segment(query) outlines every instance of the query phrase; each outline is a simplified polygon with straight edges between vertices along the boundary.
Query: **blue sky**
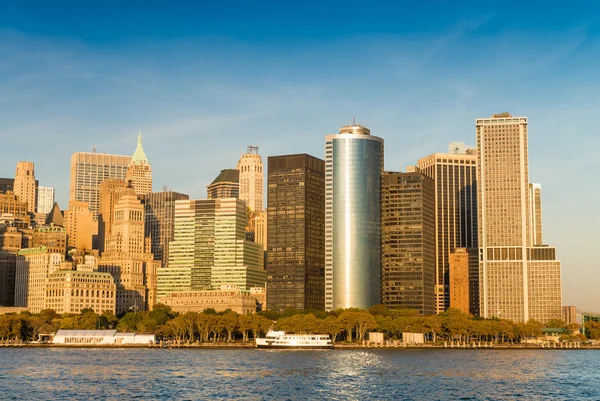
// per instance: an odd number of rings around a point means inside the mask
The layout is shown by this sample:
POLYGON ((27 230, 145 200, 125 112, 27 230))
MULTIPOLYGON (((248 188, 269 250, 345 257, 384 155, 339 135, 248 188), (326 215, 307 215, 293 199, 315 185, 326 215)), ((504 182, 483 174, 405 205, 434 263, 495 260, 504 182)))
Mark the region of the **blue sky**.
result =
POLYGON ((385 164, 387 170, 400 170, 433 152, 446 150, 449 141, 475 142, 475 119, 504 111, 529 117, 530 179, 543 185, 544 242, 556 246, 563 265, 563 304, 576 304, 579 309, 600 311, 597 290, 600 280, 597 231, 600 221, 597 205, 600 194, 600 138, 596 119, 600 114, 600 3, 584 2, 569 8, 562 2, 447 2, 356 2, 352 1, 258 2, 239 1, 201 2, 106 1, 102 2, 0 2, 0 176, 12 177, 18 160, 33 160, 41 185, 56 187, 60 207, 67 208, 70 155, 77 151, 90 151, 93 146, 104 153, 133 154, 138 129, 143 133, 145 150, 152 164, 155 191, 165 186, 198 198, 205 196, 205 188, 222 168, 233 168, 247 145, 258 144, 264 159, 269 155, 303 152, 324 157, 324 136, 351 122, 353 117, 385 140, 385 164))

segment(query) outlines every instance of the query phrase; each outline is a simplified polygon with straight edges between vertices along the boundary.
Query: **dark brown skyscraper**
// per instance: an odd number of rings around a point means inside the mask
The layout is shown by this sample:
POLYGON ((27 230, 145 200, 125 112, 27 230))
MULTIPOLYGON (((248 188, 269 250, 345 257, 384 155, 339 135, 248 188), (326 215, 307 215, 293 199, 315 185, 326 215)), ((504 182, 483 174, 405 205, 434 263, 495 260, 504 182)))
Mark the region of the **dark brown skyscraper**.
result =
POLYGON ((275 310, 283 310, 287 308, 304 309, 324 309, 324 264, 325 186, 325 161, 306 154, 268 157, 268 186, 267 239, 268 260, 267 267, 267 308, 275 310))
MULTIPOLYGON (((434 180, 435 190, 435 215, 436 265, 436 305, 437 313, 441 313, 450 307, 450 289, 449 262, 450 254, 458 248, 478 248, 477 193, 477 157, 474 151, 468 149, 463 153, 453 153, 449 154, 435 153, 418 161, 418 167, 421 172, 434 180)), ((450 149, 454 152, 460 152, 460 150, 450 149)))
POLYGON ((434 184, 432 179, 419 172, 398 173, 385 172, 383 176, 382 199, 382 302, 390 308, 402 308, 418 310, 420 314, 430 315, 435 313, 435 253, 434 184))

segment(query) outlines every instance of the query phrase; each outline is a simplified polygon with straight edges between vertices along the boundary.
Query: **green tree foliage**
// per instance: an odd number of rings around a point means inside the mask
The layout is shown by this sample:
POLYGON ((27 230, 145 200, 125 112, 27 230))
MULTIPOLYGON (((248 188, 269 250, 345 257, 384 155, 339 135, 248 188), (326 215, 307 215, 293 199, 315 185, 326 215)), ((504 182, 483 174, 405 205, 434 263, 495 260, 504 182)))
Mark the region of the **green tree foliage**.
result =
MULTIPOLYGON (((339 309, 331 312, 288 309, 282 312, 265 311, 249 315, 240 315, 230 310, 218 312, 210 308, 201 313, 191 312, 183 314, 174 313, 168 306, 159 304, 151 311, 128 312, 119 319, 108 311, 99 315, 90 310, 84 310, 79 314, 67 314, 59 315, 53 310, 44 310, 37 314, 25 313, 0 315, 0 342, 36 341, 39 334, 54 333, 59 329, 115 329, 121 332, 155 333, 162 339, 183 342, 231 342, 240 340, 246 342, 264 335, 272 328, 291 333, 329 334, 334 342, 342 338, 349 342, 365 340, 369 331, 384 332, 387 339, 396 340, 402 338, 402 333, 411 332, 424 333, 429 342, 458 341, 464 342, 491 341, 498 343, 526 341, 541 336, 542 327, 562 327, 566 330, 562 337, 563 341, 581 341, 580 326, 575 324, 568 325, 559 320, 551 320, 545 325, 533 320, 521 324, 496 318, 485 319, 468 315, 456 309, 450 309, 440 315, 420 316, 416 310, 389 309, 383 305, 375 305, 367 311, 358 309, 339 309)), ((587 335, 592 339, 600 339, 600 322, 587 322, 585 327, 587 335)))
POLYGON ((600 322, 591 321, 587 321, 585 324, 585 330, 587 337, 593 340, 600 340, 600 322))

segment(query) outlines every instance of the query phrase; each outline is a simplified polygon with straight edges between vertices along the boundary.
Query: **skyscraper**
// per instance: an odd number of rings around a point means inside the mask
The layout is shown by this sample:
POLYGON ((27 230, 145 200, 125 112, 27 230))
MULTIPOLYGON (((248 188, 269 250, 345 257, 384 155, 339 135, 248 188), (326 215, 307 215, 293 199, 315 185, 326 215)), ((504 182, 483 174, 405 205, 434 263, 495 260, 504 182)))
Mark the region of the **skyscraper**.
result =
POLYGON ((35 213, 37 205, 37 188, 34 170, 34 162, 22 161, 17 163, 14 184, 14 192, 18 199, 23 202, 27 202, 27 211, 30 213, 35 213))
POLYGON ((326 136, 325 195, 325 304, 326 310, 355 307, 366 308, 381 302, 381 176, 383 172, 384 151, 382 139, 371 135, 368 128, 354 124, 340 128, 339 134, 326 136))
POLYGON ((324 161, 306 154, 268 157, 267 236, 267 296, 268 308, 274 310, 284 310, 288 308, 303 309, 324 309, 324 247, 325 165, 324 161))
POLYGON ((68 247, 73 247, 81 250, 86 249, 92 249, 94 244, 94 237, 97 236, 97 222, 94 218, 92 211, 90 210, 87 202, 77 202, 71 201, 69 204, 69 208, 64 213, 64 223, 68 238, 68 247))
POLYGON ((263 183, 264 177, 262 160, 258 152, 258 146, 247 146, 247 153, 242 155, 237 165, 237 170, 239 170, 239 199, 245 201, 248 208, 253 212, 258 212, 262 211, 263 205, 263 183))
POLYGON ((156 302, 156 275, 160 262, 155 261, 153 255, 149 252, 150 244, 144 239, 144 206, 138 198, 133 187, 127 187, 115 204, 111 234, 106 237, 105 250, 98 264, 99 271, 112 273, 117 287, 116 306, 117 314, 131 310, 139 310, 152 309, 156 302))
POLYGON ((437 153, 428 156, 418 161, 419 170, 434 180, 435 188, 435 207, 436 275, 436 312, 441 313, 450 307, 449 282, 449 255, 457 248, 478 248, 477 199, 477 155, 473 154, 466 154, 467 145, 459 143, 451 143, 448 148, 454 152, 449 154, 437 153))
POLYGON ((530 199, 530 210, 531 244, 535 246, 540 246, 543 244, 542 229, 542 213, 541 190, 541 184, 533 183, 529 183, 530 199))
POLYGON ((169 244, 169 266, 158 269, 158 299, 169 294, 217 288, 227 284, 233 284, 244 290, 257 286, 264 287, 266 280, 266 273, 263 266, 263 251, 261 245, 247 241, 245 237, 245 228, 248 222, 248 217, 245 202, 234 198, 219 198, 221 199, 177 200, 175 206, 174 240, 169 244))
POLYGON ((142 142, 141 132, 138 133, 137 146, 131 160, 128 165, 126 173, 126 180, 127 182, 131 181, 134 189, 138 196, 152 192, 152 173, 151 166, 147 158, 143 149, 142 142))
POLYGON ((48 187, 40 186, 38 187, 37 206, 37 212, 47 214, 51 211, 54 204, 54 198, 55 192, 54 188, 48 187))
POLYGON ((405 173, 385 172, 383 176, 382 197, 382 303, 390 308, 412 309, 418 310, 421 315, 430 315, 435 313, 435 242, 434 231, 435 227, 434 212, 434 181, 420 172, 413 171, 405 173))
POLYGON ((519 322, 525 322, 531 318, 544 322, 561 316, 561 295, 560 262, 555 259, 555 249, 547 246, 534 247, 532 243, 528 161, 528 123, 526 117, 513 117, 508 112, 476 120, 477 144, 479 168, 478 173, 478 189, 479 223, 481 316, 486 317, 494 316, 519 322))
POLYGON ((114 217, 114 209, 117 202, 121 196, 125 191, 127 187, 127 183, 123 180, 109 179, 101 182, 99 192, 98 228, 98 247, 100 255, 104 252, 107 238, 112 234, 112 228, 114 217))
POLYGON ((99 187, 101 182, 108 179, 126 180, 127 169, 133 157, 117 155, 79 152, 75 152, 71 157, 70 178, 70 201, 87 202, 94 217, 96 219, 99 211, 99 187))
POLYGON ((239 188, 239 181, 240 171, 236 169, 223 169, 211 184, 207 186, 207 195, 208 199, 227 198, 239 198, 240 191, 239 188))
POLYGON ((169 242, 174 240, 175 201, 180 200, 188 200, 190 195, 169 191, 153 192, 145 195, 144 199, 145 213, 145 237, 151 241, 151 252, 154 256, 155 260, 160 260, 163 267, 168 267, 168 256, 169 242))

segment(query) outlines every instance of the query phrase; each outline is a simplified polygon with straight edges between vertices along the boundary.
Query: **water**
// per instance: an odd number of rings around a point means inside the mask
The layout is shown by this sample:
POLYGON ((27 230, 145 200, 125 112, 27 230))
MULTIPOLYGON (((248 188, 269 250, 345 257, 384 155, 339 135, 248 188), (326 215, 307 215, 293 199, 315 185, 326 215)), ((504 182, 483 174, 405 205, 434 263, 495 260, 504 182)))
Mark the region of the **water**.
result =
POLYGON ((183 350, 133 349, 31 349, 0 349, 0 399, 52 400, 57 399, 104 400, 201 399, 295 400, 316 399, 349 400, 382 399, 407 400, 548 400, 600 400, 600 351, 592 350, 575 351, 553 350, 365 350, 275 351, 251 349, 201 349, 183 350))

